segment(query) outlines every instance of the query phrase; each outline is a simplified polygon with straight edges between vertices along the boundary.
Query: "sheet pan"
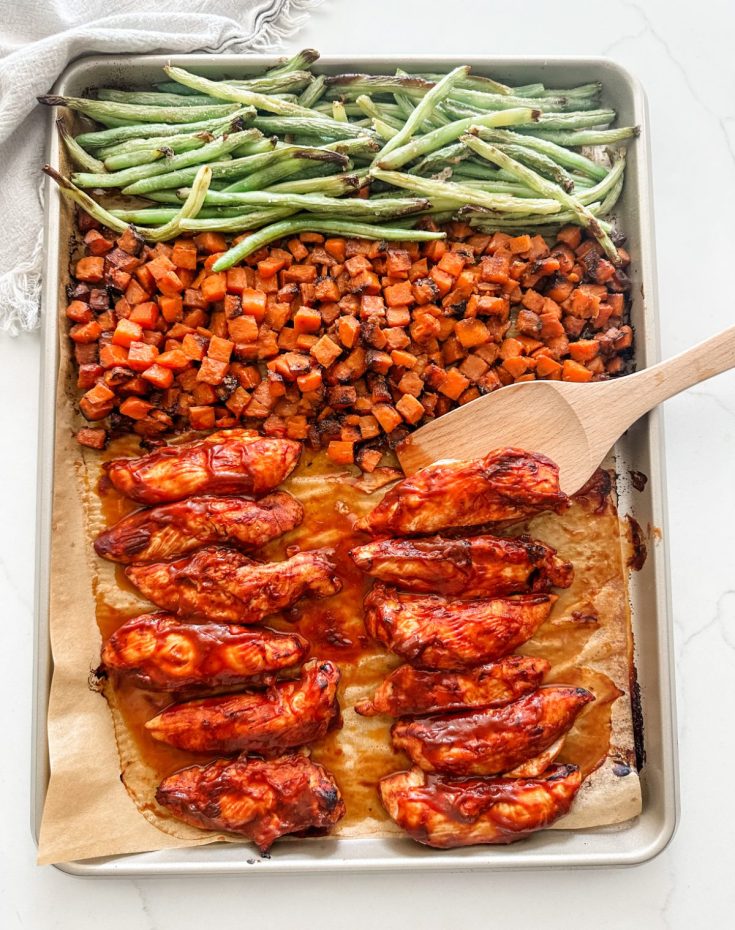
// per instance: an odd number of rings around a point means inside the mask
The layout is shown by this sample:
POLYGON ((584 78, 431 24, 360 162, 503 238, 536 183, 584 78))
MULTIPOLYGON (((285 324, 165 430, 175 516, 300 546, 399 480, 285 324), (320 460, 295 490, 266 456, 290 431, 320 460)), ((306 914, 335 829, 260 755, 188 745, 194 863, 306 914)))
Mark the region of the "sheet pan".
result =
MULTIPOLYGON (((645 741, 645 764, 640 774, 644 798, 642 815, 622 826, 575 832, 548 831, 511 847, 479 847, 446 851, 423 849, 408 839, 296 840, 281 844, 272 858, 259 858, 248 845, 213 845, 59 864, 60 869, 81 876, 127 876, 281 873, 353 870, 450 870, 568 868, 631 865, 649 860, 665 848, 675 831, 678 809, 675 708, 669 574, 666 539, 666 496, 662 416, 655 410, 629 430, 615 447, 621 515, 631 513, 644 529, 650 528, 649 555, 642 571, 630 575, 629 586, 645 741), (650 478, 642 493, 634 490, 626 476, 633 469, 650 478)), ((636 363, 643 368, 659 359, 654 239, 646 103, 642 88, 629 73, 612 61, 598 58, 454 58, 407 55, 399 57, 323 58, 314 71, 386 71, 399 66, 418 71, 442 71, 467 62, 478 75, 484 73, 516 85, 540 80, 549 86, 564 87, 600 79, 604 85, 604 102, 618 110, 620 124, 641 124, 642 136, 630 146, 624 194, 615 212, 629 239, 632 262, 629 270, 633 283, 632 321, 636 331, 636 363)), ((52 668, 49 644, 49 546, 53 525, 52 506, 56 379, 60 351, 66 351, 62 293, 68 280, 69 243, 60 238, 61 197, 55 185, 46 185, 45 251, 39 432, 36 605, 31 827, 37 838, 49 772, 45 721, 52 668)), ((162 64, 169 62, 211 76, 246 77, 273 62, 273 56, 225 55, 134 56, 86 56, 69 65, 52 92, 75 95, 92 86, 141 84, 160 78, 162 64)), ((50 114, 48 162, 57 167, 63 162, 50 114)))

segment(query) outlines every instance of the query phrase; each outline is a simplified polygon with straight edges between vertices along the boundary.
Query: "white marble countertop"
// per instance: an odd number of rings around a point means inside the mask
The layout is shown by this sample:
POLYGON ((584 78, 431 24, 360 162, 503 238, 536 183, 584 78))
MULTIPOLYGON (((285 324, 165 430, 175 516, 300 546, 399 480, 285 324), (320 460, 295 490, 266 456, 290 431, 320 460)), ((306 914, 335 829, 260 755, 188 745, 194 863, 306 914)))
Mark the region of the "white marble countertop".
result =
MULTIPOLYGON (((35 848, 28 828, 32 653, 36 428, 39 343, 37 335, 0 340, 0 435, 5 436, 0 467, 3 530, 0 534, 0 601, 3 606, 0 693, 3 751, 0 766, 0 925, 7 930, 87 927, 101 922, 107 930, 170 929, 211 924, 303 926, 366 928, 418 925, 427 928, 498 926, 579 925, 615 929, 633 920, 646 929, 732 926, 735 813, 728 790, 735 757, 730 711, 735 701, 735 578, 732 553, 735 540, 735 373, 728 374, 668 402, 665 411, 680 748, 682 810, 678 831, 671 845, 653 862, 624 871, 309 876, 231 880, 82 880, 34 864, 35 848)), ((733 301, 723 285, 730 284, 735 210, 735 8, 730 0, 702 0, 698 4, 569 0, 562 4, 531 0, 517 6, 484 0, 441 3, 436 0, 372 0, 369 4, 332 0, 313 13, 292 46, 316 46, 325 54, 415 53, 545 55, 609 55, 641 79, 650 102, 663 355, 669 356, 733 323, 733 301)))

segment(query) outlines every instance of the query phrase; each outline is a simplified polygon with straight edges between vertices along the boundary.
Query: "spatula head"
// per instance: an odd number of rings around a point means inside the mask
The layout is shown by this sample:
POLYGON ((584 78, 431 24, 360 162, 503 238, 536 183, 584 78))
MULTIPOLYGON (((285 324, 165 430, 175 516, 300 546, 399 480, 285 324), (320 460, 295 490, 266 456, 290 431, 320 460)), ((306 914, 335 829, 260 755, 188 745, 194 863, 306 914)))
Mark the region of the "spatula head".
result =
MULTIPOLYGON (((599 453, 587 433, 584 414, 575 403, 581 389, 589 391, 594 385, 577 385, 559 382, 537 381, 508 386, 458 408, 418 429, 396 451, 406 475, 442 459, 467 460, 482 457, 492 449, 508 446, 544 454, 559 465, 561 487, 567 493, 575 493, 595 470, 607 450, 599 453)), ((591 390, 587 400, 593 400, 591 390)))

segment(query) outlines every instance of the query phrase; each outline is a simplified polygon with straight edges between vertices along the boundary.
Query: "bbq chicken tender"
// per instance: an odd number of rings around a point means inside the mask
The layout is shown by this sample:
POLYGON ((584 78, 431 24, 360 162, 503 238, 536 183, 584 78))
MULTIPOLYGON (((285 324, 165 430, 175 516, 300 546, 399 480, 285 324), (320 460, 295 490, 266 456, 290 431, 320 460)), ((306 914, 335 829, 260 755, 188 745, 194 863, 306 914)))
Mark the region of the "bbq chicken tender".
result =
POLYGON ((196 624, 183 622, 170 614, 158 613, 139 616, 128 621, 115 631, 104 646, 101 655, 103 668, 128 679, 139 687, 154 691, 172 691, 203 687, 220 687, 241 685, 254 677, 299 665, 308 654, 309 642, 295 633, 281 633, 265 628, 251 629, 232 625, 208 623, 196 624))
POLYGON ((332 550, 324 549, 303 551, 284 561, 267 563, 255 562, 236 550, 222 547, 209 547, 200 550, 193 555, 170 562, 132 564, 125 569, 126 575, 144 596, 160 607, 181 616, 199 615, 215 621, 251 624, 288 607, 306 594, 323 597, 338 593, 342 585, 335 573, 332 550))
POLYGON ((361 570, 381 580, 411 591, 437 593, 472 598, 536 591, 547 591, 551 586, 568 587, 573 577, 572 565, 557 557, 554 549, 526 536, 511 539, 483 535, 469 538, 449 539, 438 536, 421 539, 385 539, 352 549, 350 555, 361 570))
POLYGON ((293 529, 302 522, 304 514, 302 505, 286 492, 278 491, 256 501, 235 497, 202 496, 138 511, 127 516, 98 536, 94 544, 97 555, 112 561, 124 563, 158 561, 172 558, 213 543, 227 543, 245 549, 252 550, 293 529))
POLYGON ((494 663, 486 664, 467 672, 428 671, 415 669, 408 665, 400 666, 386 677, 371 698, 355 705, 356 712, 364 716, 387 714, 392 716, 415 715, 477 707, 499 706, 512 702, 538 688, 551 666, 545 659, 513 655, 494 663))
POLYGON ((177 818, 193 826, 243 835, 253 842, 265 853, 280 836, 293 833, 326 833, 345 815, 345 806, 336 783, 329 772, 302 755, 294 754, 268 761, 242 758, 233 761, 220 759, 208 764, 188 767, 166 778, 157 789, 156 800, 177 818))
POLYGON ((363 529, 375 535, 397 535, 430 534, 452 527, 467 527, 496 522, 514 522, 545 510, 558 511, 568 506, 568 497, 560 490, 558 467, 546 457, 516 449, 506 448, 490 452, 485 458, 471 461, 439 463, 427 467, 395 485, 369 515, 357 524, 357 529, 363 529))
POLYGON ((572 765, 557 765, 547 770, 543 778, 523 779, 491 778, 455 778, 425 773, 417 768, 385 777, 378 783, 382 803, 391 818, 417 842, 437 848, 445 849, 478 844, 505 844, 513 842, 550 825, 569 810, 582 781, 579 769, 572 765))
POLYGON ((394 748, 405 751, 414 764, 429 772, 437 771, 452 775, 493 775, 509 771, 541 753, 568 731, 584 706, 595 698, 590 692, 581 688, 551 686, 542 688, 504 707, 490 708, 464 713, 398 721, 391 730, 394 748))
POLYGON ((245 752, 274 757, 289 749, 321 739, 340 716, 336 690, 340 679, 339 667, 328 661, 313 659, 304 665, 299 679, 279 682, 264 690, 204 699, 171 705, 146 723, 146 729, 153 738, 184 750, 199 752, 245 752))
POLYGON ((107 476, 116 489, 133 500, 148 505, 171 502, 196 494, 263 496, 278 486, 294 469, 301 451, 301 443, 292 440, 266 437, 248 429, 233 429, 214 432, 202 440, 163 447, 143 457, 114 460, 107 465, 107 476))
POLYGON ((533 594, 465 601, 447 598, 437 595, 418 595, 400 592, 378 582, 364 600, 364 624, 369 635, 417 668, 445 670, 463 670, 506 656, 529 639, 548 617, 557 598, 549 594, 533 594))

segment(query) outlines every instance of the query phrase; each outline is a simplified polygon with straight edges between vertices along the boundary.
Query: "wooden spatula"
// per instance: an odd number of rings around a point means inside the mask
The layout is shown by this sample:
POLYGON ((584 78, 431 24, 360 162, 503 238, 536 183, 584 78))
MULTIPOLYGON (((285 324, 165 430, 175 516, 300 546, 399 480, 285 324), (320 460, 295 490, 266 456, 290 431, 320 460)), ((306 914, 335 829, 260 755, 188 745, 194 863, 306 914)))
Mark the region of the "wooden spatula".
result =
POLYGON ((593 473, 619 436, 636 420, 666 399, 702 381, 735 367, 735 326, 671 359, 634 374, 613 380, 591 383, 539 381, 510 385, 458 408, 418 429, 396 451, 406 475, 442 459, 466 460, 481 457, 494 448, 509 446, 545 454, 559 465, 561 487, 568 495, 577 491, 593 473))

